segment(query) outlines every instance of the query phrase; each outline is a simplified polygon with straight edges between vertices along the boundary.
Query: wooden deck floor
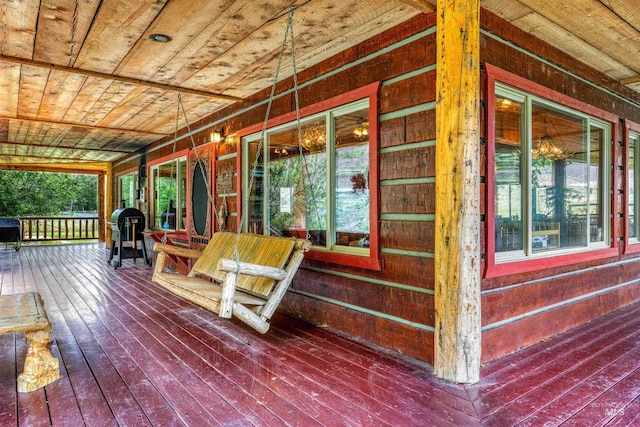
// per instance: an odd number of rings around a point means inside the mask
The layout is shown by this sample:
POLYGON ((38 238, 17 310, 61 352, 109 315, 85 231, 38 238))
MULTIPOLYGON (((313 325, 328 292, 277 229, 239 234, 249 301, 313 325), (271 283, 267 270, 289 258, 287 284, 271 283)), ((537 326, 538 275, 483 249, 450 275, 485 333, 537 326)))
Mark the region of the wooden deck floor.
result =
POLYGON ((53 355, 60 358, 62 378, 44 389, 26 394, 16 392, 16 376, 22 370, 26 348, 22 334, 0 335, 0 425, 99 426, 103 425, 274 426, 283 425, 316 426, 509 426, 514 425, 551 426, 640 425, 640 303, 484 367, 480 383, 466 387, 446 383, 431 376, 427 367, 285 316, 277 316, 269 333, 262 337, 236 321, 223 320, 167 292, 150 282, 151 269, 127 260, 117 271, 106 264, 107 251, 98 244, 22 248, 19 252, 0 247, 0 294, 40 291, 54 329, 53 355))

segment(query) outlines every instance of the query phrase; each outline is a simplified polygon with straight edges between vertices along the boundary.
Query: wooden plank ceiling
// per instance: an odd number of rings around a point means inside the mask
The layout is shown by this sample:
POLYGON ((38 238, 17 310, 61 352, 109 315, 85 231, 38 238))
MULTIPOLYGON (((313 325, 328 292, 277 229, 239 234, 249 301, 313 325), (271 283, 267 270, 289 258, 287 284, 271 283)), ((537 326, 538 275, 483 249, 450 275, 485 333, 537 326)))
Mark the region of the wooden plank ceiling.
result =
MULTIPOLYGON (((190 124, 271 84, 286 27, 288 7, 296 7, 294 26, 298 69, 303 69, 418 14, 419 10, 401 1, 377 0, 358 1, 330 0, 259 0, 11 0, 0 2, 0 165, 66 163, 79 164, 113 161, 174 132, 179 92, 190 124), (167 44, 150 40, 151 34, 164 34, 172 39, 167 44)), ((281 76, 286 77, 291 67, 288 57, 281 76)))
MULTIPOLYGON (((9 0, 0 2, 0 165, 73 164, 79 166, 114 161, 173 132, 179 92, 191 123, 269 86, 274 73, 286 25, 288 7, 296 7, 294 23, 297 67, 302 70, 420 13, 432 11, 436 0, 142 0, 9 0), (167 44, 149 40, 152 34, 164 34, 172 39, 167 44)), ((640 91, 640 11, 633 0, 483 0, 481 5, 531 34, 559 47, 579 60, 640 91)), ((281 78, 290 75, 290 57, 286 57, 281 78)))

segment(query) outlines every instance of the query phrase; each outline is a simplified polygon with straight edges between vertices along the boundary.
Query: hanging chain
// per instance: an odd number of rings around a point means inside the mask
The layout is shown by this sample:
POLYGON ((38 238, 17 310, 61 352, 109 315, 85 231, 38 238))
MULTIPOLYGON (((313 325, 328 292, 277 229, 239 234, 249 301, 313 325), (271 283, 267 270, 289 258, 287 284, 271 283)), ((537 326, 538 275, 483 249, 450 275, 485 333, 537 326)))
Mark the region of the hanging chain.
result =
MULTIPOLYGON (((290 6, 289 10, 287 28, 283 40, 275 74, 263 123, 256 155, 251 171, 250 178, 247 188, 241 214, 239 226, 237 232, 236 239, 233 251, 233 260, 239 263, 239 258, 238 249, 240 237, 245 219, 245 211, 248 207, 250 194, 253 187, 259 164, 259 160, 264 143, 267 126, 278 80, 280 70, 285 51, 287 41, 290 31, 293 35, 292 29, 293 16, 294 8, 290 6)), ((293 36, 292 37, 292 46, 293 44, 293 36)), ((291 60, 294 60, 293 55, 291 60)), ((297 101, 297 93, 296 98, 297 101)))
MULTIPOLYGON (((190 124, 183 104, 180 97, 179 100, 179 108, 181 108, 186 123, 186 127, 190 140, 192 148, 196 158, 196 163, 201 165, 201 160, 199 156, 197 147, 190 128, 190 124)), ((212 196, 213 192, 208 179, 207 178, 205 168, 201 166, 200 169, 201 173, 207 192, 207 196, 209 205, 212 206, 213 212, 217 219, 218 213, 212 196)))
MULTIPOLYGON (((311 175, 302 144, 302 135, 300 111, 297 74, 293 27, 291 27, 291 43, 292 57, 293 79, 294 94, 295 102, 296 120, 299 154, 299 170, 304 169, 302 176, 302 186, 305 191, 304 198, 305 219, 309 216, 310 211, 306 189, 311 188, 311 199, 314 205, 314 209, 318 222, 320 222, 319 213, 316 205, 315 196, 312 185, 309 181, 311 175)), ((305 239, 310 240, 311 236, 308 227, 306 227, 305 239)))
MULTIPOLYGON (((167 243, 168 223, 170 211, 170 202, 173 189, 173 182, 175 161, 175 157, 177 141, 178 126, 179 122, 179 117, 181 101, 181 95, 179 92, 178 97, 178 107, 176 113, 174 136, 172 153, 171 166, 171 173, 169 187, 169 199, 167 203, 166 213, 166 217, 167 227, 162 224, 164 231, 162 239, 161 238, 162 243, 167 243)), ((177 217, 175 220, 177 221, 177 217)))

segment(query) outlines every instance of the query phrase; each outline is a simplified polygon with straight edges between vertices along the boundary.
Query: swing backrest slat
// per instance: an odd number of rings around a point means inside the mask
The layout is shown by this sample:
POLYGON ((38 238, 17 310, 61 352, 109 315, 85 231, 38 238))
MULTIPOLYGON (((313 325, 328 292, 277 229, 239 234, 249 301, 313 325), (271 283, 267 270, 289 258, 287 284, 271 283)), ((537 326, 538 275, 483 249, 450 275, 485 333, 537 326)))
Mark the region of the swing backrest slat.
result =
MULTIPOLYGON (((238 248, 239 261, 258 264, 278 268, 285 267, 295 247, 295 240, 247 233, 241 233, 239 237, 238 248)), ((236 242, 237 234, 228 232, 216 232, 192 268, 190 275, 201 275, 213 278, 219 281, 223 280, 225 273, 217 270, 217 264, 220 259, 233 259, 233 252, 236 242)), ((244 275, 240 274, 239 280, 236 285, 237 287, 268 299, 275 283, 274 279, 244 275)))

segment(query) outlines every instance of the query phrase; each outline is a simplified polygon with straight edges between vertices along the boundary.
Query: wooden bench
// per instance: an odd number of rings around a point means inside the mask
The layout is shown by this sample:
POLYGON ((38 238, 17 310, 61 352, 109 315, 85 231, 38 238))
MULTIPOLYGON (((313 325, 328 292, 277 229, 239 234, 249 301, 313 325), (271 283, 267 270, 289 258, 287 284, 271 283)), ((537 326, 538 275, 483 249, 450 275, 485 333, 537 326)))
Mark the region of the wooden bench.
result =
POLYGON ((261 333, 266 333, 269 328, 269 321, 285 294, 295 274, 311 244, 308 240, 293 238, 284 238, 246 233, 237 234, 226 232, 219 232, 214 234, 203 252, 160 243, 155 244, 154 249, 158 254, 153 280, 176 294, 226 318, 234 316, 261 333), (196 260, 187 276, 165 271, 165 263, 170 255, 187 257, 196 260), (237 237, 238 239, 238 263, 232 260, 237 237))
POLYGON ((0 295, 0 334, 23 332, 29 343, 23 371, 18 377, 17 386, 19 392, 29 392, 44 387, 60 378, 59 360, 51 355, 48 344, 51 340, 51 325, 44 309, 44 303, 38 293, 31 292, 22 294, 6 295, 0 295))

